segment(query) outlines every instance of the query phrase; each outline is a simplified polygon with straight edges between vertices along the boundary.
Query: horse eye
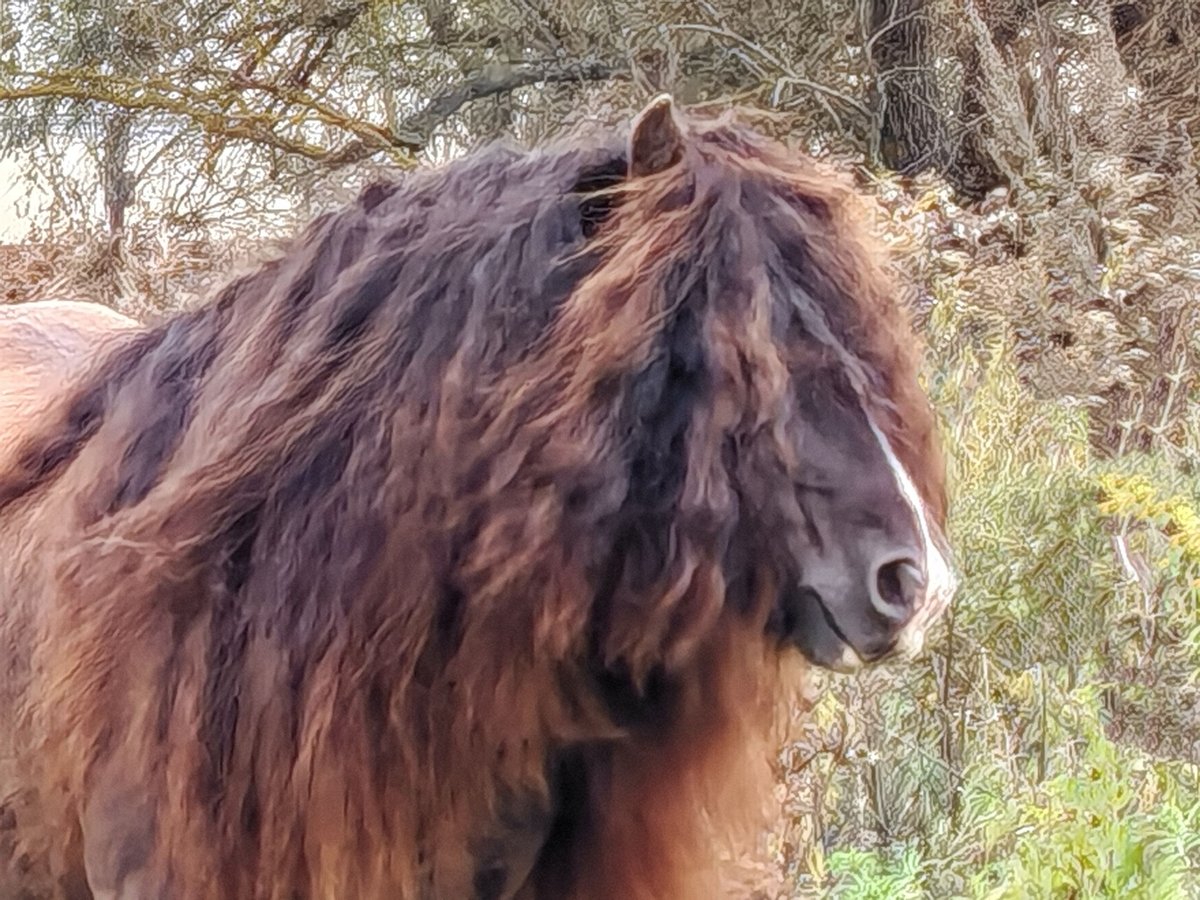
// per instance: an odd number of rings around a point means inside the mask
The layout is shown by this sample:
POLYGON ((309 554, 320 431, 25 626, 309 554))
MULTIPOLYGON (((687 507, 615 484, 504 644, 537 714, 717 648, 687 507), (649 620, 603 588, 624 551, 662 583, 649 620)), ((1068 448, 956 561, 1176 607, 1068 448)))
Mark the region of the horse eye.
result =
POLYGON ((615 199, 610 196, 592 196, 583 200, 580 205, 580 218, 582 231, 585 238, 590 238, 596 234, 615 206, 615 199))
POLYGON ((610 162, 584 173, 573 189, 573 193, 581 195, 580 208, 581 226, 585 237, 592 237, 619 202, 614 194, 596 193, 621 183, 626 178, 626 161, 622 158, 610 162))

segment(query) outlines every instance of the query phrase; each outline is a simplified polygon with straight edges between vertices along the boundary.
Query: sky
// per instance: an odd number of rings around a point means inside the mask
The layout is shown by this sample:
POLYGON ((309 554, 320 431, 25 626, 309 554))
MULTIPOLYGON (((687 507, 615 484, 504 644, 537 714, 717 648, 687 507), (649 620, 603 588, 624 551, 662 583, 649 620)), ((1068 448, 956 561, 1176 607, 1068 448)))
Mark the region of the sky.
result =
POLYGON ((28 204, 29 183, 22 177, 21 161, 0 158, 0 242, 7 243, 20 241, 25 237, 30 223, 29 214, 35 215, 44 207, 45 199, 43 194, 40 204, 22 215, 25 208, 28 204))

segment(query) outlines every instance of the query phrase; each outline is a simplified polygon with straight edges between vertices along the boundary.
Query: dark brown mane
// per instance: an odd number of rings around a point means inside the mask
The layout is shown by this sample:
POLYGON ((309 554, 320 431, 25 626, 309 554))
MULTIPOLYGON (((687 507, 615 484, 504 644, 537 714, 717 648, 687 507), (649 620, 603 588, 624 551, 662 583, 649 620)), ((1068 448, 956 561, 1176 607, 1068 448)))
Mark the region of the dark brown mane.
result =
POLYGON ((93 806, 60 813, 145 819, 111 873, 150 871, 153 884, 205 884, 214 897, 429 896, 501 896, 508 873, 499 862, 528 833, 551 830, 536 869, 542 897, 705 896, 703 808, 754 806, 738 793, 736 771, 765 771, 745 750, 779 697, 761 640, 775 586, 743 557, 773 522, 745 513, 769 487, 742 476, 769 451, 787 456, 774 424, 790 410, 799 370, 869 396, 882 427, 940 523, 945 505, 933 421, 916 381, 916 350, 845 181, 725 120, 690 123, 681 162, 655 175, 626 181, 626 138, 526 152, 504 147, 364 191, 355 204, 315 221, 283 256, 231 284, 206 307, 165 320, 100 363, 59 420, 40 422, 0 480, 0 521, 34 515, 46 496, 58 497, 53 566, 44 577, 63 598, 41 629, 61 636, 30 661, 43 690, 25 711, 31 733, 44 735, 46 775, 93 806))

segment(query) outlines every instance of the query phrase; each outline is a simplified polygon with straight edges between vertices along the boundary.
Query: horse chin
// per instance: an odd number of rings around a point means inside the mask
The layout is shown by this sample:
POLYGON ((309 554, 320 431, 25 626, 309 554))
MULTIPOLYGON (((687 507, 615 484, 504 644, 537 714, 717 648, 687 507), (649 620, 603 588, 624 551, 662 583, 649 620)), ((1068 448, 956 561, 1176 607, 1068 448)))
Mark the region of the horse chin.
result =
POLYGON ((823 615, 818 619, 809 617, 806 627, 793 633, 790 640, 810 663, 839 673, 850 674, 889 660, 910 662, 922 655, 930 627, 937 621, 947 604, 940 603, 932 607, 902 630, 891 640, 874 650, 865 652, 852 644, 844 635, 826 606, 822 602, 819 607, 823 615))
POLYGON ((844 674, 851 674, 860 670, 867 664, 846 638, 817 592, 805 586, 795 585, 781 597, 779 607, 779 630, 784 641, 797 649, 810 664, 844 674))
POLYGON ((848 644, 835 637, 830 640, 825 636, 808 636, 796 642, 801 653, 810 664, 842 674, 853 674, 861 670, 866 665, 854 649, 848 644))

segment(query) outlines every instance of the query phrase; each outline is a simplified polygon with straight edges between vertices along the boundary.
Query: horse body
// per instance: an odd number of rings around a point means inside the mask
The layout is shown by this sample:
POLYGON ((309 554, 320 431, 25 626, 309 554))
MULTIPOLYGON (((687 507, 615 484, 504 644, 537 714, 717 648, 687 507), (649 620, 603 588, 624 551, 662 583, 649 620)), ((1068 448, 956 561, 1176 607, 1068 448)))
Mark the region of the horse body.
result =
POLYGON ((66 896, 104 898, 629 898, 713 896, 711 827, 752 820, 769 773, 762 737, 781 696, 780 659, 848 669, 917 645, 954 590, 943 539, 944 499, 933 419, 917 383, 910 331, 862 237, 847 187, 729 122, 685 122, 661 100, 640 115, 627 139, 524 153, 500 146, 437 171, 366 189, 354 205, 316 221, 289 253, 224 288, 209 304, 115 343, 0 463, 0 653, 16 690, 0 720, 17 722, 19 772, 10 855, 34 860, 66 896))
POLYGON ((55 299, 0 306, 0 456, 15 443, 25 423, 35 419, 45 406, 64 396, 71 385, 111 340, 136 328, 136 321, 98 303, 55 299))
MULTIPOLYGON (((85 377, 91 363, 138 327, 135 321, 99 304, 59 299, 0 306, 0 467, 8 454, 14 454, 34 424, 64 400, 73 385, 85 377)), ((6 724, 0 730, 0 802, 14 783, 15 738, 24 737, 23 750, 34 744, 20 729, 14 728, 14 711, 28 684, 28 664, 41 601, 53 596, 50 585, 36 582, 41 570, 37 566, 19 565, 26 551, 38 545, 29 538, 43 527, 55 528, 57 511, 64 505, 51 498, 42 507, 14 513, 0 522, 0 545, 8 556, 7 564, 0 565, 0 626, 5 654, 0 655, 0 715, 6 724), (19 591, 15 582, 19 576, 23 583, 19 591)), ((0 867, 0 897, 20 896, 18 887, 0 867)), ((0 862, 14 851, 12 836, 0 826, 0 862)), ((22 881, 45 875, 45 866, 36 866, 22 881)), ((82 885, 73 890, 67 881, 62 884, 68 894, 79 895, 82 885)))

